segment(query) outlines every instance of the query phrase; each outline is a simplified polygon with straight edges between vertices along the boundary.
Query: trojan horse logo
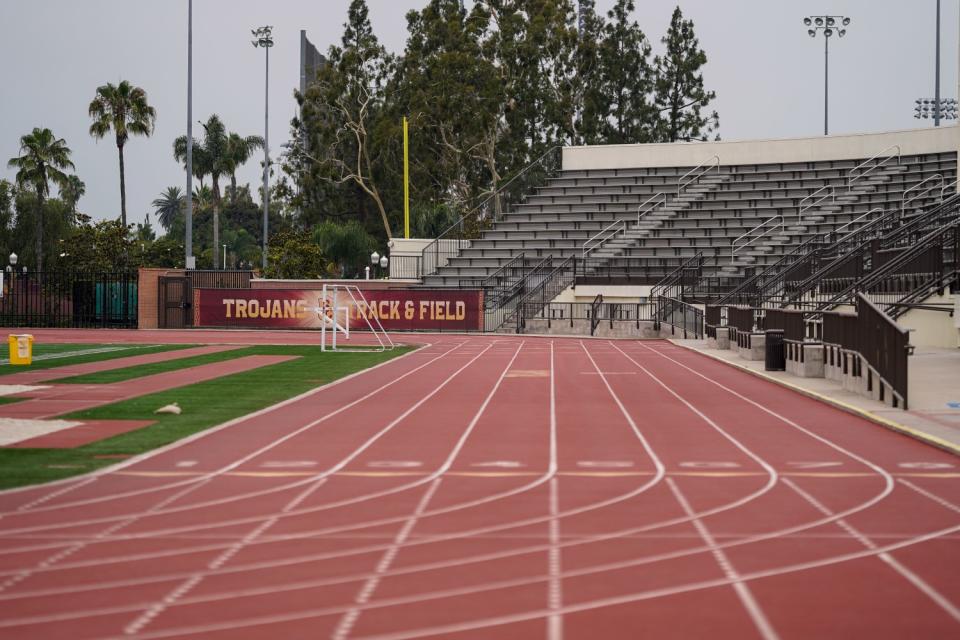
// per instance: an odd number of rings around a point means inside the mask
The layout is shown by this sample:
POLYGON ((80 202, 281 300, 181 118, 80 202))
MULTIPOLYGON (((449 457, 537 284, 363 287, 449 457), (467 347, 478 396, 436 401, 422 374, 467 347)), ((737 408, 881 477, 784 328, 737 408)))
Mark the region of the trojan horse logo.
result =
POLYGON ((326 322, 333 320, 333 316, 334 314, 332 301, 326 298, 318 298, 317 314, 319 320, 326 322))

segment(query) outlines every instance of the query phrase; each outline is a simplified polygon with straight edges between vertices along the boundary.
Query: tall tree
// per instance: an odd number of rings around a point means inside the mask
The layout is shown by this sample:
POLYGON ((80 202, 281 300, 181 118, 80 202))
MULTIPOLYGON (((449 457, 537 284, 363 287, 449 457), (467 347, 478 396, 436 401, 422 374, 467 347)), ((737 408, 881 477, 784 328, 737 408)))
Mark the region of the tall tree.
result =
MULTIPOLYGON (((214 113, 204 124, 204 137, 202 141, 193 141, 193 152, 194 172, 201 171, 203 175, 210 175, 212 185, 213 209, 212 213, 213 223, 213 269, 219 269, 219 240, 221 197, 219 182, 221 177, 230 173, 230 161, 228 157, 228 135, 222 120, 214 113)), ((179 136, 174 143, 174 156, 178 161, 186 162, 186 136, 179 136)))
POLYGON ((170 230, 177 216, 184 208, 186 203, 186 199, 180 187, 174 186, 167 188, 159 197, 153 200, 152 204, 159 223, 166 231, 170 230))
POLYGON ((230 175, 231 185, 230 199, 235 202, 237 198, 237 186, 236 173, 237 169, 248 161, 256 149, 262 149, 264 145, 264 139, 260 136, 255 135, 244 137, 232 132, 228 134, 226 153, 226 162, 228 171, 230 175))
POLYGON ((654 88, 655 79, 650 60, 651 47, 646 37, 636 21, 630 20, 634 9, 634 0, 618 0, 608 14, 608 21, 604 28, 603 41, 600 53, 603 79, 602 92, 608 101, 608 116, 605 120, 603 144, 622 144, 651 142, 656 139, 658 118, 656 107, 652 103, 651 94, 654 88))
POLYGON ((660 125, 660 140, 674 142, 678 140, 705 140, 719 127, 719 119, 716 111, 704 116, 701 112, 716 96, 715 92, 705 90, 702 71, 707 59, 695 34, 692 20, 685 20, 680 8, 676 7, 673 13, 670 26, 662 41, 666 48, 664 54, 655 58, 656 76, 656 106, 662 115, 660 125))
POLYGON ((124 146, 131 135, 150 136, 153 131, 156 118, 155 109, 148 104, 146 92, 141 88, 132 85, 125 80, 116 85, 108 83, 97 88, 95 97, 89 105, 89 116, 94 120, 89 129, 90 135, 97 139, 105 137, 111 130, 114 132, 119 158, 121 207, 121 223, 125 228, 127 223, 125 183, 124 146))
POLYGON ((77 212, 77 205, 80 198, 85 194, 86 190, 85 184, 77 175, 69 175, 66 182, 61 188, 61 196, 65 203, 70 209, 75 216, 77 212))
POLYGON ((351 186, 374 203, 387 239, 392 237, 391 226, 380 185, 383 169, 382 156, 388 148, 388 141, 377 137, 385 98, 383 89, 392 72, 394 61, 379 42, 371 27, 366 1, 352 0, 340 47, 330 47, 328 54, 329 63, 320 69, 317 80, 302 98, 303 126, 307 153, 319 161, 313 172, 315 177, 343 187, 351 186))
POLYGON ((35 248, 36 270, 43 271, 43 260, 44 204, 49 195, 50 180, 54 182, 61 188, 69 181, 65 169, 73 169, 74 165, 70 159, 71 151, 63 139, 56 138, 49 128, 34 128, 32 132, 20 138, 20 155, 9 160, 8 167, 17 169, 16 180, 19 187, 31 189, 36 196, 37 200, 35 227, 35 248))

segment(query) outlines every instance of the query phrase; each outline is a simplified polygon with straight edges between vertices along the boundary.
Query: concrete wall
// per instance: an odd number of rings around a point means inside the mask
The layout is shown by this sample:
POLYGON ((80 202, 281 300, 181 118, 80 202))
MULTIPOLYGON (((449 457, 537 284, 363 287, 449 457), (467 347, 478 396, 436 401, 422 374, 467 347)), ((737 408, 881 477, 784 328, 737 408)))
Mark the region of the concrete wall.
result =
POLYGON ((652 287, 648 285, 592 285, 582 284, 575 287, 567 287, 553 302, 592 302, 598 294, 602 294, 607 302, 628 303, 644 302, 652 287))
MULTIPOLYGON (((960 346, 960 333, 955 325, 955 318, 944 312, 915 309, 911 309, 900 317, 896 322, 902 327, 912 331, 910 335, 910 343, 915 346, 953 348, 960 346)), ((947 305, 955 306, 954 295, 934 296, 924 300, 924 304, 947 305)))
POLYGON ((673 143, 564 147, 562 167, 567 170, 657 167, 694 167, 715 155, 719 156, 721 165, 768 164, 840 160, 866 159, 893 145, 900 145, 902 155, 909 155, 956 151, 960 145, 960 130, 956 125, 881 133, 770 140, 673 143))

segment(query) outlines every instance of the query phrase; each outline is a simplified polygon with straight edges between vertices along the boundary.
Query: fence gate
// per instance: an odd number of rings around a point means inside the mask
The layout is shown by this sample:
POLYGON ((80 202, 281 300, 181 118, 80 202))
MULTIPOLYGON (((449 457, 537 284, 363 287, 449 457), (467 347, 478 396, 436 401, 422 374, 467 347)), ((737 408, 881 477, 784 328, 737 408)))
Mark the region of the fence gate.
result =
POLYGON ((175 329, 192 327, 193 323, 192 294, 192 288, 189 278, 184 276, 161 276, 159 281, 158 327, 175 329))

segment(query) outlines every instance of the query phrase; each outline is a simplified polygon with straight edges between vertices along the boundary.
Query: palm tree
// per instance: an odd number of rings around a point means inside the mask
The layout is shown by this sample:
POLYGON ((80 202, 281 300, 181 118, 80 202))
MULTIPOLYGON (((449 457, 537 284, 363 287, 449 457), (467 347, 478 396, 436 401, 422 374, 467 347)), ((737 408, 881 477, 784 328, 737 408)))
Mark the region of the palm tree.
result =
MULTIPOLYGON (((219 269, 219 252, 215 250, 219 245, 219 217, 221 202, 219 179, 230 172, 230 162, 228 158, 228 137, 224 124, 215 113, 203 125, 205 132, 202 142, 194 141, 192 154, 194 176, 211 176, 213 197, 213 269, 219 269)), ((174 156, 178 161, 186 162, 186 136, 180 136, 174 142, 174 156)))
POLYGON ((186 203, 186 199, 182 191, 179 187, 173 186, 167 188, 159 197, 153 200, 152 205, 154 207, 158 222, 167 231, 169 231, 176 217, 183 209, 186 203))
POLYGON ((70 208, 74 216, 76 216, 77 210, 77 205, 79 200, 85 193, 85 183, 75 175, 68 175, 66 183, 60 188, 61 196, 65 202, 70 208))
POLYGON ((75 168, 70 159, 71 150, 66 146, 65 140, 56 138, 49 128, 34 128, 32 133, 22 136, 20 140, 20 155, 9 160, 8 167, 17 169, 16 178, 17 183, 20 187, 29 186, 37 195, 37 207, 35 241, 36 267, 39 272, 43 270, 44 201, 49 195, 49 183, 52 179, 62 189, 69 181, 63 170, 75 168))
POLYGON ((249 160, 254 150, 263 148, 264 144, 264 139, 260 136, 248 136, 244 137, 232 132, 228 135, 227 144, 227 166, 231 181, 231 200, 236 201, 237 197, 237 191, 236 170, 249 160))
POLYGON ((124 159, 123 149, 130 135, 150 136, 153 131, 156 115, 155 109, 148 104, 146 92, 141 88, 132 85, 125 80, 116 85, 109 83, 98 87, 95 98, 89 104, 89 115, 93 120, 89 132, 96 140, 104 137, 113 129, 119 156, 121 207, 121 224, 127 226, 124 159))

